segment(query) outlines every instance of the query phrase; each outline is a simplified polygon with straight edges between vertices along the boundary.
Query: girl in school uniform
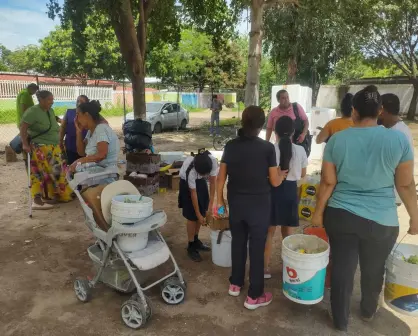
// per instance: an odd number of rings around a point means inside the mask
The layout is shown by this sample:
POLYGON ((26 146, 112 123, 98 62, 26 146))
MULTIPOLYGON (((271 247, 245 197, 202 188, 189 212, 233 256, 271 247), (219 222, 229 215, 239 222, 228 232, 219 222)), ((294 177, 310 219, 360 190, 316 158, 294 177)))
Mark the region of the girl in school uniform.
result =
POLYGON ((284 178, 284 174, 279 174, 274 147, 272 144, 259 138, 258 135, 265 122, 264 110, 256 106, 249 106, 242 113, 242 127, 239 131, 237 138, 230 141, 225 147, 218 176, 217 189, 217 202, 218 208, 225 207, 223 189, 228 176, 228 183, 227 187, 228 195, 230 228, 232 236, 232 271, 228 294, 235 297, 239 296, 244 285, 247 256, 248 252, 247 243, 249 242, 250 271, 249 272, 250 284, 244 306, 251 310, 266 306, 272 302, 272 294, 264 291, 264 267, 263 262, 266 239, 270 222, 271 186, 279 186, 284 178))
POLYGON ((289 171, 286 179, 280 186, 272 188, 271 226, 269 227, 266 245, 265 249, 264 264, 265 269, 264 274, 265 279, 270 279, 271 275, 269 267, 272 251, 272 244, 275 231, 277 226, 281 226, 281 231, 283 239, 292 234, 294 228, 299 226, 297 185, 297 181, 305 176, 308 163, 307 155, 303 147, 293 144, 291 140, 294 132, 294 122, 290 117, 284 116, 276 121, 275 130, 277 142, 275 145, 276 159, 279 166, 282 171, 289 171))
POLYGON ((218 171, 218 164, 216 159, 207 151, 202 150, 196 156, 192 156, 186 159, 180 171, 179 206, 182 210, 183 217, 187 220, 187 225, 188 245, 187 249, 188 255, 193 261, 198 262, 202 261, 199 251, 210 251, 210 248, 202 243, 198 237, 201 225, 205 225, 205 219, 212 211, 216 187, 216 178, 218 171), (209 177, 209 182, 210 188, 208 188, 207 177, 209 177))

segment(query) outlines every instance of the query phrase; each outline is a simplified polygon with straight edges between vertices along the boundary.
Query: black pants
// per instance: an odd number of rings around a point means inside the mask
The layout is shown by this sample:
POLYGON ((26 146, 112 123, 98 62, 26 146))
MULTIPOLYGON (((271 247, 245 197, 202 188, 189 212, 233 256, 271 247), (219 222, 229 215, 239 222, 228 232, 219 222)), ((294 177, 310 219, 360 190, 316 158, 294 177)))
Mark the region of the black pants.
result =
POLYGON ((230 278, 230 283, 237 286, 242 287, 244 284, 247 254, 247 244, 249 240, 250 273, 250 284, 248 296, 255 299, 261 296, 264 292, 264 252, 267 234, 270 221, 270 211, 271 203, 270 194, 264 195, 228 195, 230 222, 230 228, 232 236, 232 274, 230 278))
POLYGON ((376 311, 380 294, 382 290, 385 270, 385 262, 396 242, 399 232, 399 227, 387 227, 353 214, 345 210, 328 207, 324 215, 324 225, 329 238, 332 255, 331 288, 331 304, 335 328, 347 328, 348 322, 351 296, 353 289, 354 278, 358 262, 360 263, 361 277, 361 312, 364 317, 371 317, 376 311))

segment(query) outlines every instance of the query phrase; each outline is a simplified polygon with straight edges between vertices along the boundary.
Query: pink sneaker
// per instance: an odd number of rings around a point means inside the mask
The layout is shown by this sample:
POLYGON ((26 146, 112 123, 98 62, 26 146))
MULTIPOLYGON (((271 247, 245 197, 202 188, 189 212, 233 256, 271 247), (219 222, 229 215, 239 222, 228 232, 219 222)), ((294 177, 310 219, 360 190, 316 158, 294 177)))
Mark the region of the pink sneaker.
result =
POLYGON ((267 292, 263 294, 263 295, 256 299, 253 299, 249 297, 248 296, 244 304, 244 307, 250 310, 254 310, 258 308, 267 306, 268 305, 272 302, 273 297, 272 293, 267 292))
POLYGON ((240 295, 241 287, 234 285, 230 285, 229 290, 229 292, 228 292, 230 296, 237 297, 240 295))

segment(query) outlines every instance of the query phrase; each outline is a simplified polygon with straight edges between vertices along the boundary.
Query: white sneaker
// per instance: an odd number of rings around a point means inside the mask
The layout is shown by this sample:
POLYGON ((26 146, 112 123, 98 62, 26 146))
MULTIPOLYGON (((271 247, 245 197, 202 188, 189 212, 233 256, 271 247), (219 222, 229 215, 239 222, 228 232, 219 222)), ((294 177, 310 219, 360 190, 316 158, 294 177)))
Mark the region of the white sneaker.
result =
POLYGON ((54 206, 50 204, 45 203, 42 205, 36 204, 38 203, 33 202, 32 205, 32 210, 49 210, 54 208, 54 206))
POLYGON ((272 277, 270 270, 266 269, 265 271, 264 269, 264 279, 271 279, 272 277))

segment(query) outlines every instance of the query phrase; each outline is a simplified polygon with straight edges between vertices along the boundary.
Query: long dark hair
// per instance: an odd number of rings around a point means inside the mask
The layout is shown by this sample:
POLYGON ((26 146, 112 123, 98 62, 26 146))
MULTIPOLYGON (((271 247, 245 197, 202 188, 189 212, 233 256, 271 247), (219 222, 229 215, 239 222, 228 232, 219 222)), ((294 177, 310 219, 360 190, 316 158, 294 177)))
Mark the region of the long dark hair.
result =
POLYGON ((289 170, 290 162, 293 153, 292 148, 292 142, 291 138, 293 134, 295 129, 294 122, 291 118, 287 116, 283 116, 276 121, 275 127, 275 131, 277 135, 280 139, 278 144, 280 152, 280 161, 279 165, 282 170, 289 170))
POLYGON ((353 100, 353 107, 357 110, 360 120, 368 118, 372 118, 373 119, 378 117, 379 112, 382 105, 382 99, 378 90, 376 86, 370 85, 355 94, 353 100))

